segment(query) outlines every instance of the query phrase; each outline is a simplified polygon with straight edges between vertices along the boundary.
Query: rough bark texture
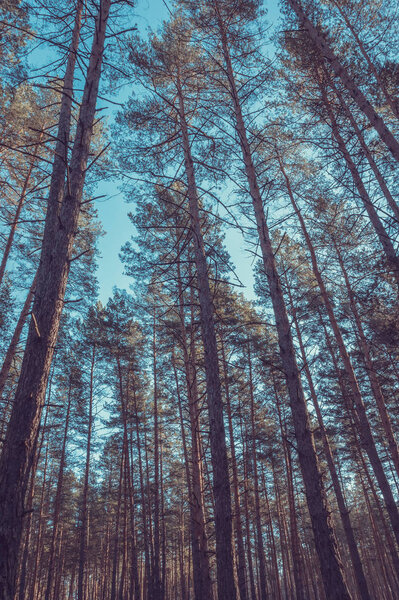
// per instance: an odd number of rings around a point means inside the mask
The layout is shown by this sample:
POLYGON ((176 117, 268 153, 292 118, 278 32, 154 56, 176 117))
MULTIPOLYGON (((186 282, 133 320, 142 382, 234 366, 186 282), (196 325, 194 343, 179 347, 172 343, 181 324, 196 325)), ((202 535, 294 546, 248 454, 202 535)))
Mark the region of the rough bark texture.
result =
POLYGON ((277 329, 281 359, 289 395, 298 452, 298 456, 305 485, 307 501, 326 594, 329 600, 345 600, 351 598, 343 577, 343 572, 326 497, 309 420, 306 403, 298 369, 290 326, 280 280, 275 263, 274 254, 264 212, 263 204, 244 123, 229 52, 227 36, 219 16, 222 47, 226 65, 231 95, 235 111, 236 127, 253 204, 264 267, 270 291, 277 329))
POLYGON ((206 258, 200 221, 199 202, 185 114, 182 90, 179 85, 179 114, 183 145, 189 205, 196 265, 200 311, 201 331, 204 349, 204 354, 210 434, 210 440, 213 476, 214 513, 215 527, 218 600, 235 600, 236 594, 234 579, 233 554, 232 549, 232 515, 228 463, 223 416, 223 408, 219 370, 217 345, 214 321, 214 311, 209 283, 206 258))
POLYGON ((18 557, 21 540, 24 512, 24 500, 33 458, 33 451, 39 427, 42 407, 59 326, 73 246, 79 214, 94 119, 104 49, 105 31, 111 0, 103 0, 96 23, 96 27, 70 164, 70 173, 56 227, 54 232, 51 210, 47 213, 33 312, 22 366, 0 463, 0 599, 5 600, 14 600, 18 557))

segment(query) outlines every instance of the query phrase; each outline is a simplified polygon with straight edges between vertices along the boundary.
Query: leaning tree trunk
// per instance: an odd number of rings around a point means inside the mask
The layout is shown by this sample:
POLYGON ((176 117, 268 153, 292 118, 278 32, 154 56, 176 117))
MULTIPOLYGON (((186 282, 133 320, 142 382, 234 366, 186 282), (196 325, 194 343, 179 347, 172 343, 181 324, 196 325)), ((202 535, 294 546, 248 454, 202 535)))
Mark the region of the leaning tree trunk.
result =
POLYGON ((343 18, 348 28, 355 40, 363 57, 364 57, 370 70, 373 74, 378 85, 384 96, 387 103, 391 109, 393 114, 399 119, 399 107, 398 100, 392 97, 380 76, 376 67, 368 53, 366 48, 359 36, 355 27, 354 27, 345 11, 337 0, 333 0, 334 5, 336 6, 340 14, 343 18))
POLYGON ((397 542, 399 545, 399 512, 391 488, 390 483, 385 473, 383 465, 378 453, 365 407, 351 359, 348 352, 326 288, 322 278, 313 244, 308 233, 304 219, 295 201, 290 182, 280 157, 278 157, 281 171, 285 179, 288 195, 294 211, 298 218, 311 259, 312 269, 323 299, 325 308, 335 337, 341 359, 343 363, 351 390, 359 421, 359 433, 363 447, 366 451, 384 499, 386 507, 397 542))
POLYGON ((35 144, 35 148, 23 185, 21 193, 18 200, 17 206, 10 229, 5 246, 0 266, 0 285, 2 284, 8 260, 10 254, 21 213, 27 194, 29 184, 33 169, 35 165, 39 148, 40 148, 43 135, 43 132, 41 132, 38 139, 35 144))
POLYGON ((399 223, 399 206, 397 202, 393 197, 388 187, 384 177, 378 166, 359 126, 348 104, 345 100, 343 95, 338 87, 325 69, 329 85, 339 101, 343 111, 351 125, 359 142, 361 148, 374 174, 382 192, 392 212, 397 223, 399 223))
POLYGON ((377 113, 349 73, 345 66, 334 52, 329 43, 326 35, 321 32, 318 27, 313 24, 302 7, 299 0, 287 0, 293 10, 297 15, 300 25, 308 34, 315 47, 320 54, 331 68, 337 77, 339 77, 348 92, 358 107, 366 116, 370 124, 376 131, 381 139, 386 145, 396 160, 399 162, 399 143, 385 123, 383 119, 377 113))
POLYGON ((216 3, 215 3, 229 87, 234 108, 235 126, 242 152, 243 159, 254 210, 264 267, 269 287, 275 318, 280 350, 280 355, 288 389, 298 451, 298 456, 304 482, 308 507, 311 519, 316 549, 319 558, 324 587, 329 600, 348 600, 350 596, 343 575, 343 570, 333 529, 330 512, 320 470, 306 403, 296 359, 290 324, 287 312, 279 275, 276 266, 275 259, 254 164, 244 122, 229 51, 227 34, 216 3))
POLYGON ((17 322, 9 345, 0 371, 0 398, 1 398, 7 381, 11 366, 15 356, 22 331, 27 320, 34 295, 37 279, 37 273, 36 273, 28 293, 17 322))
POLYGON ((355 186, 366 210, 371 223, 374 228, 386 257, 388 264, 397 284, 399 285, 399 259, 392 242, 373 204, 364 184, 359 171, 356 166, 340 132, 339 127, 327 95, 323 82, 318 79, 318 83, 322 99, 330 121, 333 135, 337 143, 339 150, 352 177, 355 186))
POLYGON ((355 580, 357 584, 360 597, 363 600, 369 600, 371 599, 360 555, 356 541, 350 518, 350 512, 347 507, 346 503, 339 479, 332 452, 329 439, 326 431, 315 388, 307 359, 301 331, 299 326, 296 308, 295 308, 288 283, 286 280, 288 294, 290 300, 292 317, 296 332, 304 370, 308 383, 310 394, 314 407, 321 434, 324 452, 329 470, 335 494, 352 563, 355 580))
POLYGON ((18 558, 22 534, 24 511, 24 500, 33 458, 33 451, 40 422, 41 411, 59 327, 79 214, 94 121, 104 48, 105 34, 111 0, 102 0, 96 26, 70 164, 68 184, 54 230, 51 209, 47 213, 33 311, 20 375, 0 463, 0 599, 5 600, 14 600, 18 558))
POLYGON ((387 409, 384 396, 371 356, 371 349, 364 330, 359 312, 358 311, 355 299, 355 295, 351 285, 341 252, 335 240, 332 241, 335 248, 340 266, 343 274, 351 307, 359 337, 359 343, 370 384, 376 403, 378 411, 388 443, 388 447, 394 467, 399 477, 399 451, 390 416, 387 409))

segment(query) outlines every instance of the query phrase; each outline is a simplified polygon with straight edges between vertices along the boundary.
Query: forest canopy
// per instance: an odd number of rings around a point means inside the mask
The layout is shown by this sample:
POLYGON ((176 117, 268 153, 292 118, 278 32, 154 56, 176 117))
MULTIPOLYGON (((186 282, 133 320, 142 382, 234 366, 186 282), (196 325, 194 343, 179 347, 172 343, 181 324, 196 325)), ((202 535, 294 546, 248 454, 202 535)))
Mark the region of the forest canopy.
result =
POLYGON ((399 355, 399 190, 399 15, 393 0, 151 0, 4 0, 0 10, 0 600, 394 600, 399 597, 399 355))

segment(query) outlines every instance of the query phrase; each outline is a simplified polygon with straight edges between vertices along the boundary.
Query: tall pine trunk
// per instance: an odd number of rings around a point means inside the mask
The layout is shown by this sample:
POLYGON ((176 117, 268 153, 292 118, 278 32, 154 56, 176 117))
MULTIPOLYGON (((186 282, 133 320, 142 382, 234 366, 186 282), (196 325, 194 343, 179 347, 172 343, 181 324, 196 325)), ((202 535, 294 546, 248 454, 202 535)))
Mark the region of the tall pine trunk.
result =
POLYGON ((378 115, 372 105, 363 93, 349 73, 346 67, 334 52, 330 45, 326 35, 323 34, 318 27, 313 24, 303 8, 299 0, 287 0, 289 4, 295 13, 302 28, 306 31, 320 55, 332 69, 336 76, 340 78, 346 89, 358 107, 366 116, 370 124, 376 131, 381 139, 386 145, 396 160, 399 162, 399 143, 385 123, 382 117, 378 115))
POLYGON ((199 200, 187 124, 185 115, 183 93, 178 81, 179 115, 183 147, 189 205, 197 275, 202 340, 203 342, 209 420, 211 453, 213 474, 214 515, 216 543, 216 553, 218 600, 235 600, 236 594, 234 576, 232 541, 232 516, 228 462, 223 415, 223 406, 219 370, 217 345, 214 321, 214 311, 208 275, 208 270, 200 219, 199 200))
POLYGON ((359 421, 359 432, 363 446, 366 451, 385 501, 386 507, 398 545, 399 543, 399 512, 387 477, 381 460, 378 453, 355 372, 348 352, 327 291, 318 266, 316 254, 302 215, 295 201, 290 182, 281 159, 279 159, 281 170, 286 182, 287 191, 294 211, 298 218, 311 259, 312 269, 320 290, 330 323, 345 370, 351 390, 359 421))
POLYGON ((93 418, 93 405, 94 383, 94 372, 96 353, 96 348, 93 344, 90 368, 89 395, 88 418, 88 427, 86 445, 86 459, 83 486, 80 513, 80 532, 79 555, 78 578, 78 600, 85 600, 84 587, 85 571, 87 548, 88 526, 88 500, 89 482, 91 455, 93 418))
POLYGON ((94 121, 104 48, 105 34, 111 0, 102 0, 96 22, 96 26, 70 163, 68 183, 55 228, 50 200, 48 205, 36 291, 31 321, 20 375, 0 462, 0 597, 4 600, 14 600, 18 558, 21 541, 24 513, 24 500, 33 458, 33 451, 40 423, 41 411, 59 327, 79 214, 94 121))
POLYGON ((345 534, 348 547, 352 562, 354 574, 360 597, 363 600, 371 600, 370 595, 352 525, 349 513, 339 479, 327 433, 325 427, 316 392, 309 366, 295 308, 287 281, 287 287, 291 305, 291 311, 296 332, 304 370, 308 383, 311 398, 315 411, 321 434, 324 452, 329 470, 345 534))
POLYGON ((282 364, 287 384, 300 464, 303 477, 316 548, 319 559, 326 595, 331 600, 348 600, 350 596, 344 579, 342 566, 332 525, 331 518, 320 470, 304 394, 296 359, 291 330, 280 280, 264 212, 263 204, 243 118, 229 51, 227 34, 216 3, 215 2, 220 31, 220 36, 230 91, 234 109, 235 125, 241 150, 254 210, 265 272, 269 286, 278 336, 282 364))
POLYGON ((60 526, 60 520, 64 477, 66 448, 69 426, 71 405, 72 393, 72 385, 70 379, 68 389, 68 396, 64 430, 61 452, 56 494, 54 502, 54 507, 52 533, 49 552, 49 560, 47 570, 47 584, 44 596, 45 600, 51 600, 53 597, 55 564, 57 545, 59 540, 60 526))

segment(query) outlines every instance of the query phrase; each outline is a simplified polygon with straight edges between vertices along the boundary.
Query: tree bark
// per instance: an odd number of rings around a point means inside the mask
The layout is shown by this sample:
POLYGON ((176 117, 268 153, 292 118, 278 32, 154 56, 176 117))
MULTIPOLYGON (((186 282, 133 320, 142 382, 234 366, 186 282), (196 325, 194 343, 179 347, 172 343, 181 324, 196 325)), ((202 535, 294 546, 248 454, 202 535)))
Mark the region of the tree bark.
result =
POLYGON ((346 68, 335 54, 330 45, 326 35, 322 33, 311 21, 305 12, 299 0, 288 0, 288 2, 298 18, 300 25, 308 34, 315 46, 317 50, 334 72, 336 76, 340 78, 347 91, 355 102, 360 110, 364 113, 371 125, 376 131, 381 139, 386 145, 396 160, 399 161, 399 143, 385 123, 383 119, 377 114, 372 105, 357 85, 346 68))
POLYGON ((325 70, 331 88, 339 101, 339 102, 355 133, 361 148, 374 174, 382 192, 388 204, 397 223, 399 223, 399 206, 389 190, 383 175, 374 159, 373 154, 367 144, 358 124, 357 123, 343 95, 333 80, 329 76, 326 70, 325 70))
POLYGON ((153 515, 154 521, 154 548, 152 576, 153 594, 154 600, 162 600, 161 572, 160 569, 160 512, 159 489, 159 422, 157 371, 156 325, 156 312, 154 307, 153 322, 153 338, 152 342, 153 362, 153 409, 154 431, 154 511, 153 515))
POLYGON ((351 285, 341 252, 335 240, 332 241, 335 248, 339 263, 343 274, 352 312, 358 332, 360 349, 362 354, 370 384, 377 406, 378 411, 388 443, 388 447, 394 467, 399 477, 399 452, 390 417, 386 406, 384 397, 374 365, 371 356, 371 351, 356 304, 355 295, 351 285))
POLYGON ((94 373, 96 355, 96 347, 93 343, 90 367, 89 396, 88 417, 88 426, 86 446, 86 459, 80 513, 80 532, 79 555, 78 578, 78 600, 85 600, 84 585, 87 548, 88 526, 88 496, 91 454, 92 438, 93 416, 94 373))
POLYGON ((241 511, 237 464, 233 426, 227 365, 225 353, 224 342, 222 338, 221 344, 223 371, 224 386, 226 402, 228 421, 232 470, 232 479, 234 498, 234 512, 235 530, 237 549, 237 577, 240 600, 248 600, 248 596, 246 578, 246 569, 245 552, 243 536, 241 511))
POLYGON ((49 558, 47 570, 47 584, 45 592, 45 600, 51 600, 53 596, 55 563, 57 546, 59 539, 60 518, 64 476, 66 447, 69 427, 72 392, 71 380, 69 381, 67 406, 62 444, 60 461, 56 493, 54 504, 53 523, 51 540, 49 554, 49 558))
POLYGON ((280 400, 275 381, 273 379, 273 384, 277 411, 281 434, 286 472, 288 502, 290 523, 291 543, 291 549, 296 596, 296 600, 305 600, 306 596, 305 587, 305 575, 301 558, 301 544, 298 529, 297 514, 295 502, 291 453, 288 444, 286 436, 286 427, 283 421, 282 413, 280 404, 280 400))
POLYGON ((390 484, 385 473, 383 465, 379 457, 356 376, 338 323, 335 316, 333 308, 318 266, 314 248, 301 213, 295 201, 290 182, 280 157, 279 159, 280 167, 286 182, 287 191, 292 205, 300 224, 311 259, 312 269, 320 290, 328 317, 336 340, 340 356, 346 372, 359 419, 360 435, 363 446, 368 456, 383 496, 388 513, 396 539, 399 545, 399 512, 391 490, 390 484))
POLYGON ((230 56, 227 36, 216 2, 215 7, 219 25, 222 47, 235 117, 235 126, 242 154, 254 210, 265 272, 269 285, 279 342, 280 355, 287 384, 297 444, 298 456, 305 485, 307 501, 326 594, 329 600, 348 600, 350 596, 343 577, 343 570, 331 521, 330 513, 320 471, 306 404, 296 360, 291 331, 280 280, 277 270, 272 246, 264 212, 263 204, 243 118, 230 56))
POLYGON ((218 600, 235 600, 236 594, 234 579, 234 573, 232 543, 232 515, 228 464, 223 415, 223 406, 219 371, 218 356, 214 319, 214 310, 208 276, 207 263, 200 220, 199 202, 190 143, 184 108, 183 92, 178 80, 179 117, 182 137, 188 196, 196 266, 200 309, 201 330, 204 349, 204 355, 210 434, 210 440, 213 475, 213 492, 215 508, 214 513, 215 526, 218 600))
POLYGON ((370 70, 373 74, 377 83, 383 94, 388 105, 391 109, 393 114, 399 119, 398 103, 397 99, 394 101, 384 84, 377 70, 356 30, 345 11, 341 6, 339 1, 333 0, 334 5, 336 6, 340 14, 343 18, 349 30, 353 36, 357 44, 362 55, 366 61, 370 70))
POLYGON ((366 189, 359 172, 346 146, 345 142, 340 133, 338 125, 324 86, 322 82, 318 78, 318 83, 323 102, 327 111, 330 121, 333 135, 337 143, 339 149, 344 159, 360 197, 379 240, 386 257, 388 264, 397 284, 399 285, 399 259, 392 243, 391 239, 382 223, 366 189))
MULTIPOLYGON (((189 468, 187 472, 189 487, 190 511, 190 523, 192 547, 192 558, 194 593, 196 600, 207 598, 211 600, 213 596, 210 572, 208 543, 205 525, 204 504, 202 478, 202 463, 199 440, 199 405, 196 366, 196 353, 194 335, 193 291, 191 287, 191 315, 189 348, 187 341, 186 327, 184 311, 184 298, 181 277, 180 258, 177 262, 177 275, 181 337, 186 384, 191 440, 191 478, 189 468)), ((176 385, 178 385, 177 374, 175 370, 176 385)), ((184 434, 183 422, 181 430, 184 434)))
POLYGON ((74 241, 78 220, 93 127, 104 48, 105 32, 111 0, 102 0, 96 26, 71 159, 68 181, 55 232, 50 204, 46 220, 33 310, 23 362, 0 462, 0 597, 4 600, 13 600, 15 592, 18 557, 22 534, 24 511, 24 500, 33 458, 32 454, 40 422, 41 411, 60 322, 74 241))
POLYGON ((349 512, 341 487, 330 444, 324 423, 312 377, 307 359, 305 350, 295 308, 287 281, 287 288, 291 305, 291 310, 301 355, 303 366, 308 383, 310 394, 316 415, 321 434, 324 452, 329 470, 342 522, 353 567, 354 574, 360 597, 363 600, 372 600, 369 591, 351 522, 349 512))
POLYGON ((255 405, 252 374, 252 360, 249 342, 247 348, 248 369, 250 404, 251 436, 251 443, 253 470, 254 484, 255 510, 255 518, 257 546, 257 551, 259 570, 259 594, 260 600, 267 600, 268 596, 267 591, 266 566, 260 509, 258 467, 257 463, 256 448, 255 410, 255 405))

